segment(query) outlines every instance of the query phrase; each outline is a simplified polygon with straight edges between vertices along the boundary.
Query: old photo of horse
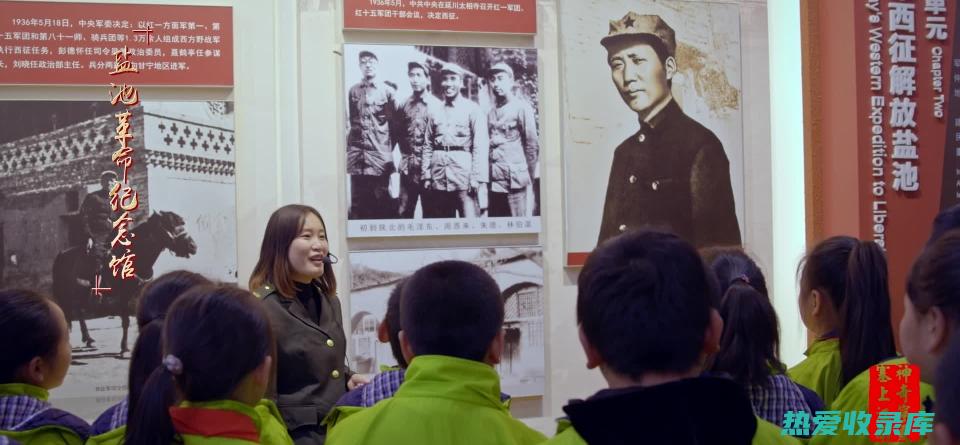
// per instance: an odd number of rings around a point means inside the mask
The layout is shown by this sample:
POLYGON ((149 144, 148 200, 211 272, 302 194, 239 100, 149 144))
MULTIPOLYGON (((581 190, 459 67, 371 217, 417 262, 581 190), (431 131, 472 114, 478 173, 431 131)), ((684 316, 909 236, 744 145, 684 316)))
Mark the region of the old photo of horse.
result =
POLYGON ((0 212, 0 288, 25 287, 51 295, 63 309, 70 325, 73 362, 64 385, 51 393, 62 407, 90 418, 126 395, 128 360, 137 336, 135 312, 139 290, 149 280, 168 271, 186 268, 218 281, 237 283, 235 195, 235 151, 233 105, 229 102, 146 102, 129 109, 134 163, 128 171, 128 182, 139 195, 139 207, 130 213, 136 279, 114 279, 108 265, 112 223, 121 214, 110 209, 108 191, 122 171, 110 158, 118 146, 116 113, 125 111, 106 102, 0 101, 0 118, 4 123, 0 136, 0 212), (98 270, 102 279, 98 287, 111 288, 100 295, 91 292, 98 270))
POLYGON ((351 342, 349 356, 352 369, 361 373, 376 373, 384 366, 397 366, 389 344, 378 342, 377 327, 384 318, 390 293, 397 284, 421 267, 434 262, 446 260, 458 260, 470 262, 483 268, 496 280, 505 301, 505 317, 504 321, 505 341, 502 359, 497 369, 501 377, 501 390, 512 397, 541 396, 544 392, 544 324, 543 256, 540 247, 491 247, 487 248, 406 250, 350 252, 351 275, 350 312, 349 326, 351 342))

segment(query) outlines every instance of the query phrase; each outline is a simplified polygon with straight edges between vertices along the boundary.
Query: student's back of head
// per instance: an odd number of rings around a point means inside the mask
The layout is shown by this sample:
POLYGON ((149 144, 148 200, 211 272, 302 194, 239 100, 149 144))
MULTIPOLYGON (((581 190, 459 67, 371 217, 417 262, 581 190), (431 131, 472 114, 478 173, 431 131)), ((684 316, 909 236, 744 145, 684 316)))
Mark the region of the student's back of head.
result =
POLYGON ((945 353, 936 373, 936 422, 934 434, 937 445, 953 445, 960 444, 960 377, 960 337, 960 332, 956 332, 945 353))
POLYGON ((25 444, 82 443, 88 438, 90 426, 84 420, 54 407, 47 401, 48 391, 62 384, 69 368, 71 357, 68 327, 62 310, 49 298, 33 291, 20 289, 0 290, 0 362, 0 408, 0 436, 9 437, 25 444))
POLYGON ((400 303, 402 291, 405 281, 401 281, 393 289, 388 299, 386 312, 383 320, 378 328, 378 339, 382 342, 389 342, 392 353, 400 368, 406 368, 408 364, 403 355, 399 337, 399 333, 401 329, 400 312, 400 303))
MULTIPOLYGON (((232 399, 236 400, 242 396, 259 399, 265 391, 273 345, 272 334, 267 316, 256 298, 249 292, 233 286, 196 286, 174 302, 167 315, 163 331, 163 361, 149 376, 138 404, 133 410, 128 426, 127 442, 146 445, 168 445, 174 440, 174 432, 168 409, 174 402, 168 398, 170 394, 179 394, 185 401, 198 402, 232 399), (254 374, 263 374, 262 379, 253 378, 254 374), (249 394, 240 394, 247 387, 249 394)), ((239 400, 247 404, 251 400, 239 400)))
POLYGON ((931 236, 927 242, 927 246, 931 244, 947 232, 960 227, 960 204, 943 210, 936 216, 932 226, 931 236))
POLYGON ((400 307, 401 341, 405 358, 410 362, 414 356, 429 355, 440 355, 487 362, 499 360, 498 345, 502 346, 501 330, 504 318, 504 303, 497 283, 481 267, 462 261, 442 261, 425 266, 409 277, 402 290, 400 307))
POLYGON ((62 311, 52 300, 36 292, 22 289, 0 290, 0 336, 3 340, 0 346, 0 384, 13 383, 24 383, 47 389, 55 388, 62 383, 69 367, 71 352, 67 325, 62 311))
POLYGON ((128 381, 129 395, 128 402, 130 407, 136 406, 147 378, 160 365, 162 358, 162 330, 166 315, 170 307, 180 296, 193 287, 212 284, 208 279, 199 274, 181 270, 166 273, 149 282, 142 290, 137 309, 138 336, 131 355, 128 381))
POLYGON ((141 329, 149 323, 164 319, 171 305, 186 291, 196 286, 213 284, 210 280, 200 274, 184 270, 176 270, 164 274, 148 282, 141 291, 136 314, 138 325, 141 329))
POLYGON ((442 261, 422 267, 407 279, 399 293, 400 333, 401 349, 409 366, 398 378, 403 380, 396 390, 389 382, 396 381, 397 373, 383 373, 361 389, 364 393, 372 387, 374 399, 393 390, 392 396, 361 410, 336 410, 324 420, 329 432, 325 443, 332 445, 357 444, 457 443, 530 445, 542 443, 546 437, 512 417, 500 397, 500 378, 492 365, 499 363, 503 347, 504 303, 496 281, 480 267, 464 261, 442 261), (378 380, 382 376, 393 376, 385 382, 378 380))
POLYGON ((746 254, 741 247, 713 247, 700 250, 705 263, 717 277, 721 296, 725 294, 730 286, 735 283, 737 278, 745 278, 749 285, 765 297, 769 298, 765 277, 759 267, 750 256, 746 254))
POLYGON ((616 237, 602 244, 588 258, 578 280, 577 314, 588 355, 588 367, 601 366, 609 380, 608 371, 633 379, 641 379, 646 373, 689 373, 699 365, 703 357, 705 338, 718 298, 718 289, 715 281, 692 246, 675 235, 650 231, 638 231, 616 237), (590 357, 592 349, 599 357, 590 357))
POLYGON ((904 302, 905 311, 899 327, 901 346, 904 354, 910 362, 919 366, 922 380, 931 383, 939 361, 952 334, 960 331, 960 228, 945 233, 925 249, 915 262, 908 277, 907 288, 907 297, 904 302))
POLYGON ((896 355, 892 330, 886 258, 881 248, 873 241, 861 241, 848 236, 835 236, 820 243, 801 261, 801 315, 808 328, 820 336, 834 330, 839 338, 840 355, 842 364, 841 386, 871 366, 896 355))
POLYGON ((720 315, 724 322, 724 330, 721 339, 719 352, 715 355, 712 370, 729 374, 738 382, 745 385, 764 385, 773 370, 782 373, 787 370, 779 357, 779 326, 775 311, 768 297, 756 287, 758 282, 766 291, 764 277, 756 263, 740 249, 729 249, 715 255, 710 265, 717 277, 720 288, 723 292, 720 307, 720 315))

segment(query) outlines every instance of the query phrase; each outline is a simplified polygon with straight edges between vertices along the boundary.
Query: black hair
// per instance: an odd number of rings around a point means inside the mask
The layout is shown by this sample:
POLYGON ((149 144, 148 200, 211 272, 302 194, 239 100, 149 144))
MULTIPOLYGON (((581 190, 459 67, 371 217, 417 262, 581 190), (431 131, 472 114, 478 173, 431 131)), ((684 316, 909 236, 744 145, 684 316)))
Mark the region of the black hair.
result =
POLYGON ((936 372, 936 382, 935 386, 936 396, 936 421, 946 425, 954 439, 960 438, 960 377, 960 332, 955 332, 936 372))
POLYGON ((717 277, 721 296, 725 294, 730 286, 738 281, 744 281, 765 297, 769 298, 765 277, 757 264, 742 248, 732 246, 728 247, 714 247, 703 249, 701 254, 705 262, 717 277))
POLYGON ((718 304, 719 293, 716 281, 692 246, 674 234, 641 230, 620 235, 604 242, 591 253, 578 278, 577 317, 585 336, 612 370, 633 378, 640 378, 647 372, 686 372, 696 365, 703 349, 704 335, 710 322, 711 312, 718 304))
MULTIPOLYGON (((162 275, 151 281, 142 289, 137 309, 138 336, 132 351, 128 375, 128 406, 132 408, 137 406, 148 378, 161 363, 162 357, 162 330, 167 311, 174 302, 187 291, 195 286, 210 285, 211 281, 202 275, 184 270, 177 270, 162 275)), ((173 400, 174 394, 170 393, 167 398, 173 400)))
POLYGON ((144 445, 168 445, 174 441, 175 433, 168 409, 176 402, 169 397, 176 393, 186 400, 200 402, 227 399, 247 375, 261 365, 265 357, 273 355, 273 337, 268 318, 260 302, 250 292, 229 285, 195 287, 188 291, 173 304, 166 318, 163 331, 164 355, 177 358, 182 368, 171 370, 162 364, 155 369, 148 379, 138 404, 131 412, 125 443, 144 445))
POLYGON ((890 300, 886 257, 882 249, 872 241, 861 241, 849 236, 834 236, 818 244, 800 263, 802 288, 805 293, 816 289, 829 298, 838 315, 838 332, 842 373, 840 382, 842 386, 873 365, 896 355, 891 319, 890 300))
POLYGON ((931 244, 947 232, 960 227, 960 203, 952 207, 942 210, 936 217, 932 226, 931 236, 927 242, 927 246, 931 244))
POLYGON ((390 347, 394 357, 397 361, 399 367, 406 369, 408 364, 403 356, 399 339, 399 333, 401 329, 400 310, 400 301, 403 287, 405 282, 401 281, 392 290, 387 303, 387 310, 384 318, 387 328, 390 347))
POLYGON ((400 313, 401 327, 415 355, 444 355, 482 362, 490 345, 501 329, 504 318, 504 302, 498 286, 492 277, 480 267, 463 261, 441 261, 423 267, 408 278, 401 293, 400 313))
POLYGON ((145 285, 142 289, 137 308, 137 325, 142 328, 151 322, 158 320, 163 321, 172 303, 186 291, 195 286, 213 284, 209 279, 200 274, 184 270, 174 270, 154 279, 145 285))
POLYGON ((724 321, 724 329, 720 343, 720 349, 714 358, 712 371, 726 373, 742 385, 765 385, 772 372, 785 373, 786 368, 779 356, 780 333, 776 312, 768 296, 763 274, 754 261, 742 250, 733 248, 716 252, 710 265, 716 276, 723 295, 720 306, 720 314, 724 321))
POLYGON ((35 357, 50 357, 57 353, 59 343, 67 333, 62 330, 53 308, 55 303, 47 297, 34 291, 23 289, 0 290, 0 338, 4 339, 0 348, 0 383, 17 383, 21 369, 35 357))
POLYGON ((907 283, 907 293, 914 307, 921 313, 927 313, 932 307, 939 307, 943 312, 949 326, 960 326, 960 229, 954 229, 943 234, 924 250, 912 266, 907 283))

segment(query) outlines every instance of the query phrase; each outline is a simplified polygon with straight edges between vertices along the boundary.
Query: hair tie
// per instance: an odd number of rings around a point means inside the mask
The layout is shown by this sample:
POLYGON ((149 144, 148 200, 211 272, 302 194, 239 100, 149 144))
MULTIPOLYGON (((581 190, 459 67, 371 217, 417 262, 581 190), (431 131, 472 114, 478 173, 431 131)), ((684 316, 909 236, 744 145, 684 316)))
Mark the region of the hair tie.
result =
POLYGON ((175 356, 171 354, 167 354, 164 358, 162 362, 163 366, 171 373, 176 376, 179 376, 183 371, 183 365, 180 359, 175 356))
POLYGON ((741 281, 747 285, 751 285, 749 278, 745 275, 741 275, 736 277, 731 280, 731 285, 737 282, 737 281, 741 281))

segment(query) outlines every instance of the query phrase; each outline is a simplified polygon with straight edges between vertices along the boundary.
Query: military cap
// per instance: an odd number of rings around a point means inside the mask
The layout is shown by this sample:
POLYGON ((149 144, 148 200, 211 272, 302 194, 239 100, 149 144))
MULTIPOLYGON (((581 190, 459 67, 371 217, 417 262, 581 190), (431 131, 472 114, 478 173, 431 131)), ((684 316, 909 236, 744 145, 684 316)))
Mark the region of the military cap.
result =
POLYGON ((451 63, 445 63, 441 70, 441 75, 448 74, 454 74, 463 77, 464 75, 464 70, 459 66, 455 64, 451 63))
POLYGON ((488 72, 491 77, 498 72, 504 72, 508 73, 512 77, 514 76, 514 72, 512 68, 507 64, 503 62, 495 64, 490 68, 488 72))
POLYGON ((631 11, 619 20, 611 20, 608 35, 601 40, 601 44, 609 49, 612 44, 647 35, 658 38, 665 46, 669 56, 675 56, 676 46, 675 31, 657 15, 641 15, 631 11))
POLYGON ((408 64, 408 72, 415 68, 421 68, 428 77, 430 74, 430 70, 426 63, 422 61, 410 61, 408 64))

